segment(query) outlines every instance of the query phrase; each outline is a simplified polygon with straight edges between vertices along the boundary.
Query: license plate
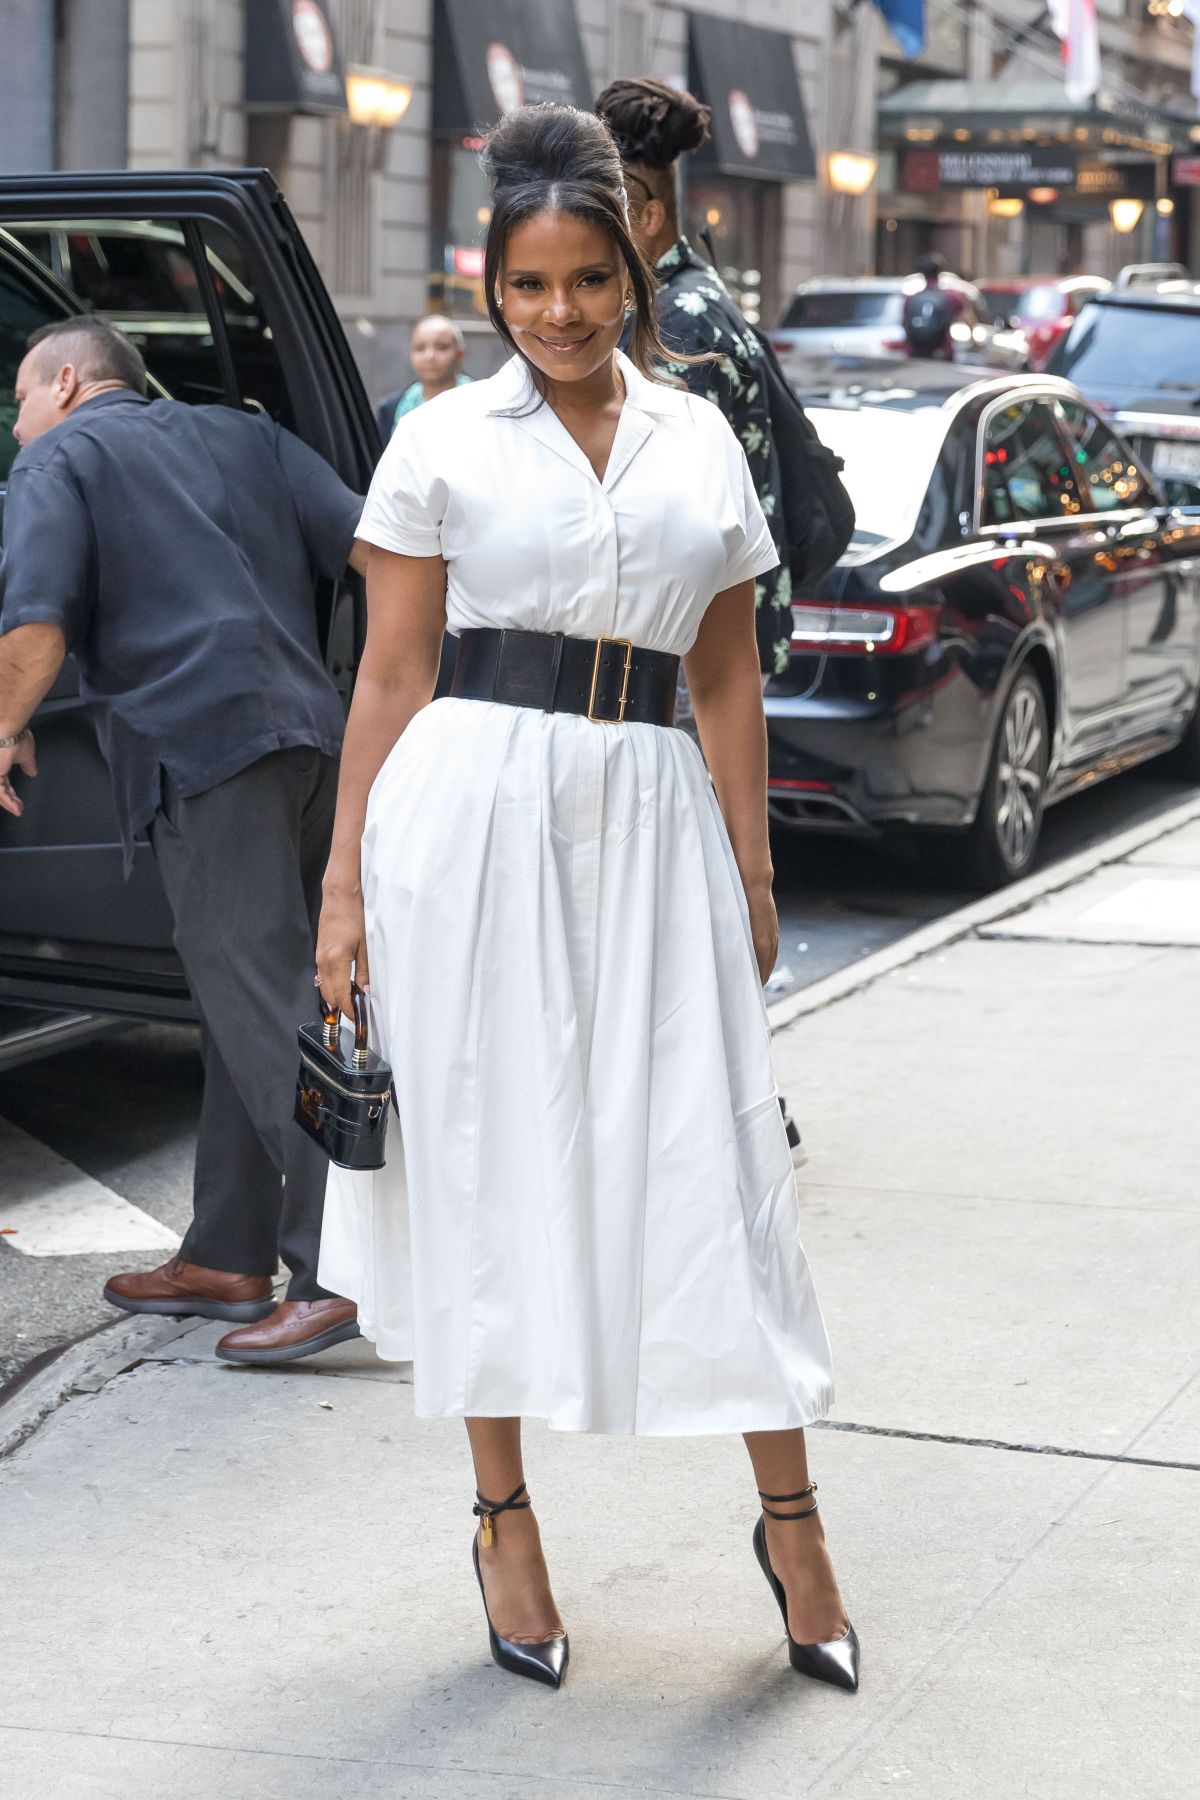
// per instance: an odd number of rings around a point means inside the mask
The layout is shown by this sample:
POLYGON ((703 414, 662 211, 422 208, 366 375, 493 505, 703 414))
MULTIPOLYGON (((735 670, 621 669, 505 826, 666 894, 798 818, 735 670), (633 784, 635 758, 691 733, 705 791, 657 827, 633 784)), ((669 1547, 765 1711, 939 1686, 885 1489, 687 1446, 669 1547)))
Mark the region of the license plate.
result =
POLYGON ((1153 448, 1152 466, 1155 473, 1159 476, 1200 483, 1200 443, 1186 443, 1167 441, 1158 441, 1153 448))

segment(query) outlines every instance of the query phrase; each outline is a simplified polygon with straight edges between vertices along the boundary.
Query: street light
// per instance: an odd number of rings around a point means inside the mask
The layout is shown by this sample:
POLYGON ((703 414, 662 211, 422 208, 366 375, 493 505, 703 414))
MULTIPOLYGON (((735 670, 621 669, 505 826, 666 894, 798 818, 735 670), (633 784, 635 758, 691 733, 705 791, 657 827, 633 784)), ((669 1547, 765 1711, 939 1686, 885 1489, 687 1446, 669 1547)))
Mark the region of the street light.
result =
POLYGON ((863 195, 871 186, 875 179, 878 165, 878 158, 872 154, 843 150, 830 152, 827 161, 827 172, 830 188, 835 192, 857 197, 863 195))
POLYGON ((1113 227, 1118 233, 1127 234, 1133 231, 1141 219, 1144 209, 1144 204, 1141 200, 1132 198, 1118 198, 1110 202, 1110 215, 1113 227))
POLYGON ((383 70, 359 65, 352 65, 347 68, 345 82, 349 118, 354 125, 386 130, 394 127, 406 113, 411 102, 413 91, 412 85, 383 70))

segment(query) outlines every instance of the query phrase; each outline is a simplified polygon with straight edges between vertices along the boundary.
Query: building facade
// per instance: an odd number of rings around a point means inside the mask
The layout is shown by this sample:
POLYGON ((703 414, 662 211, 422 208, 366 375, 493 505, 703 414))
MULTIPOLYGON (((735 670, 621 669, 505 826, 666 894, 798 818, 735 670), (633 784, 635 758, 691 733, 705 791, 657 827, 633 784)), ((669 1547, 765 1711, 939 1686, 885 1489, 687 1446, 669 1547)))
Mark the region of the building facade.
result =
POLYGON ((920 253, 936 249, 952 265, 979 278, 1081 272, 1110 276, 1129 261, 1180 259, 1188 264, 1200 250, 1196 201, 1197 104, 1190 90, 1195 27, 1168 11, 1167 0, 1097 0, 1102 78, 1095 97, 1072 103, 1065 94, 1060 50, 1042 0, 926 0, 929 28, 924 56, 907 62, 884 35, 877 72, 879 165, 875 256, 880 273, 910 269, 920 253))
POLYGON ((871 6, 844 19, 845 0, 709 0, 703 11, 649 0, 56 0, 0 0, 6 55, 0 63, 0 168, 9 173, 49 167, 154 169, 252 164, 272 169, 317 258, 373 394, 398 386, 405 376, 408 329, 430 306, 457 312, 469 340, 469 365, 482 371, 496 360, 495 338, 483 318, 476 273, 487 207, 476 142, 506 93, 502 60, 489 94, 476 79, 497 39, 518 44, 515 92, 587 102, 616 74, 649 73, 677 84, 705 80, 716 116, 742 106, 741 134, 754 153, 747 156, 729 132, 687 182, 689 223, 709 225, 719 258, 751 311, 770 324, 794 283, 820 269, 870 267, 874 216, 873 199, 832 195, 821 175, 833 144, 870 149, 875 134, 873 69, 879 28, 871 6), (328 22, 342 67, 373 70, 412 90, 404 115, 391 127, 352 125, 346 112, 247 103, 259 75, 247 62, 247 13, 284 15, 320 58, 320 19, 328 22), (579 49, 567 81, 553 58, 562 51, 564 27, 579 49), (767 69, 786 105, 753 92, 767 69))
POLYGON ((374 397, 404 382, 410 325, 428 309, 450 310, 463 324, 473 371, 494 367, 499 348, 483 314, 479 275, 488 196, 478 165, 479 133, 514 99, 558 96, 585 105, 616 74, 646 73, 696 89, 714 110, 713 143, 685 171, 687 229, 709 228, 718 262, 749 315, 770 326, 797 282, 817 274, 903 273, 931 248, 974 277, 1088 269, 1103 274, 1134 258, 1200 253, 1192 173, 1200 177, 1189 77, 1194 30, 1155 0, 1100 0, 1105 90, 1084 108, 1068 107, 1042 0, 927 0, 927 50, 905 60, 869 0, 598 0, 0 0, 0 170, 266 166, 274 172, 312 248, 374 397), (346 109, 344 77, 358 70, 399 100, 390 118, 357 124, 346 109), (1113 228, 1112 200, 1142 201, 1133 225, 1127 233, 1113 228), (835 181, 840 152, 849 152, 868 184, 835 181))

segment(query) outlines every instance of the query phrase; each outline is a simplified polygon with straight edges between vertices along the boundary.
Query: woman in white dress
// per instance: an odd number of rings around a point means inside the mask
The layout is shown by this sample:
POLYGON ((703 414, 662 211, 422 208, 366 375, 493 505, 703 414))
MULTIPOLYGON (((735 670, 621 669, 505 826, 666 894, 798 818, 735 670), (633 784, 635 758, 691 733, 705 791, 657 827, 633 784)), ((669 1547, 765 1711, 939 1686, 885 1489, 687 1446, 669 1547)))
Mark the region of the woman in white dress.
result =
POLYGON ((449 393, 400 421, 373 479, 359 533, 370 545, 368 636, 349 720, 316 958, 321 992, 349 1013, 351 970, 370 991, 378 1048, 394 1068, 399 1126, 379 1175, 330 1174, 320 1279, 353 1299, 381 1357, 412 1362, 417 1415, 464 1417, 477 1478, 475 1560, 495 1658, 502 1666, 558 1686, 568 1654, 523 1476, 521 1416, 564 1430, 657 1434, 744 1433, 763 1503, 753 1545, 784 1616, 795 1668, 853 1689, 858 1659, 817 1516, 803 1433, 833 1398, 828 1343, 799 1234, 795 1179, 774 1083, 762 988, 778 946, 765 801, 765 732, 754 627, 754 582, 776 559, 741 449, 717 407, 660 377, 652 276, 630 237, 619 158, 605 125, 575 108, 544 105, 510 112, 487 141, 495 195, 484 264, 489 311, 513 358, 495 377, 449 393), (670 720, 681 655, 708 764, 670 720), (453 693, 431 703, 445 625, 460 638, 453 693), (616 349, 631 314, 630 357, 616 349))

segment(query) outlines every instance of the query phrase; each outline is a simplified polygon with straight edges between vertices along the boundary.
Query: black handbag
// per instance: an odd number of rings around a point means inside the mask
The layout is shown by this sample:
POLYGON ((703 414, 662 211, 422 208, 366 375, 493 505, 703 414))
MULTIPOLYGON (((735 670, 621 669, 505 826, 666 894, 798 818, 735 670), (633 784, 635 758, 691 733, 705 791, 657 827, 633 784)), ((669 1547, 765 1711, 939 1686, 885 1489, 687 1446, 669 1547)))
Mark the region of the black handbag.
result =
POLYGON ((321 998, 322 1019, 298 1028, 300 1062, 294 1118, 336 1165, 360 1172, 383 1168, 387 1121, 393 1083, 391 1067, 368 1049, 368 1010, 364 992, 352 984, 354 1016, 353 1049, 348 1057, 343 1050, 340 1012, 321 998))

